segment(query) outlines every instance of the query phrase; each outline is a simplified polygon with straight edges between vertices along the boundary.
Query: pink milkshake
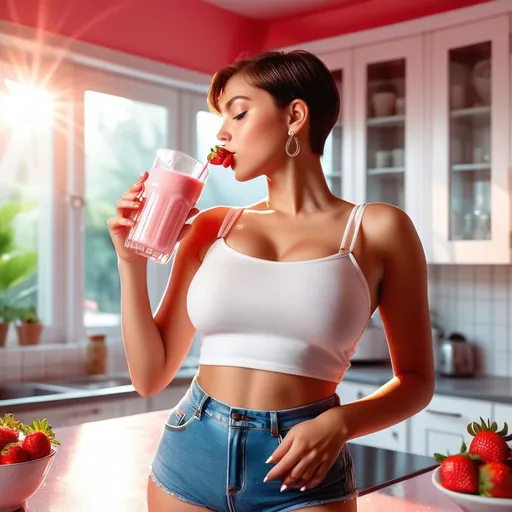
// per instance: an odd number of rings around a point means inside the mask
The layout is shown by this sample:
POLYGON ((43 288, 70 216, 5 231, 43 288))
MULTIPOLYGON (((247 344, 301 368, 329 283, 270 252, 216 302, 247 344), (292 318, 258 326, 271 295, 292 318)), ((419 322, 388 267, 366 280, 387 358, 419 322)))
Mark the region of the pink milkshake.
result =
POLYGON ((125 243, 125 247, 129 248, 138 254, 163 264, 169 261, 176 247, 179 235, 186 221, 188 213, 192 209, 199 199, 203 189, 207 175, 204 165, 186 154, 173 150, 159 150, 153 166, 145 183, 144 198, 144 203, 135 219, 135 224, 131 229, 125 243))

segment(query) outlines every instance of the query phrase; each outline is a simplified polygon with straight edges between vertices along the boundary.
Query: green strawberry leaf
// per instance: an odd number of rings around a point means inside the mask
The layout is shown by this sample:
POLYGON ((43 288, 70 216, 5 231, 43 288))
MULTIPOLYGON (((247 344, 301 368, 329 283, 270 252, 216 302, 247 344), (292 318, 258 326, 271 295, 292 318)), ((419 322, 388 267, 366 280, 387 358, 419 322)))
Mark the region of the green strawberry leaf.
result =
POLYGON ((434 453, 434 457, 436 461, 440 464, 447 458, 447 456, 442 454, 436 453, 434 453))

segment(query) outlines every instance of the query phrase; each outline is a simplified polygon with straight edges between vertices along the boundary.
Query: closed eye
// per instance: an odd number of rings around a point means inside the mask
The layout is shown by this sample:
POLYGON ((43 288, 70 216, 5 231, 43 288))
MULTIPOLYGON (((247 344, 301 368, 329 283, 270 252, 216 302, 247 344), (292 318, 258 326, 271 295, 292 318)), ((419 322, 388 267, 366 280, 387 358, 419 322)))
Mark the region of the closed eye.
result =
POLYGON ((245 111, 240 114, 234 117, 233 119, 238 120, 240 120, 246 115, 247 111, 245 111))

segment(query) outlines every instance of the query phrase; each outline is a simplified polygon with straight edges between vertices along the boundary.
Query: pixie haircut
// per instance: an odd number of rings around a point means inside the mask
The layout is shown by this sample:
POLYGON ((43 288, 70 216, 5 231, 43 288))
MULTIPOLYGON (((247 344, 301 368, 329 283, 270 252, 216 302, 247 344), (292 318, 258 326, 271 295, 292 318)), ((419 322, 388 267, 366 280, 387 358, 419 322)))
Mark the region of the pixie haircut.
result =
POLYGON ((335 82, 330 72, 320 59, 307 51, 297 50, 289 52, 277 51, 266 52, 256 56, 238 61, 218 71, 213 77, 208 92, 208 104, 211 111, 220 115, 219 101, 229 79, 237 73, 241 73, 250 85, 265 90, 272 96, 277 107, 282 109, 295 99, 301 99, 308 105, 310 118, 310 146, 313 153, 322 155, 326 139, 337 121, 340 108, 340 102, 339 93, 335 82))

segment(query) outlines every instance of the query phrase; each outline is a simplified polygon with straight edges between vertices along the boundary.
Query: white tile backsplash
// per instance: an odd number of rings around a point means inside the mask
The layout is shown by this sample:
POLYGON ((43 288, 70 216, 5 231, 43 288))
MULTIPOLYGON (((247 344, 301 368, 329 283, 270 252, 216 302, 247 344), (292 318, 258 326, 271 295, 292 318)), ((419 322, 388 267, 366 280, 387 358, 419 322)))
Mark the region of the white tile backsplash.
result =
POLYGON ((483 266, 469 265, 429 265, 429 293, 431 309, 435 311, 441 327, 448 333, 455 331, 460 332, 476 345, 479 359, 478 370, 482 374, 512 377, 512 285, 512 265, 483 266))

